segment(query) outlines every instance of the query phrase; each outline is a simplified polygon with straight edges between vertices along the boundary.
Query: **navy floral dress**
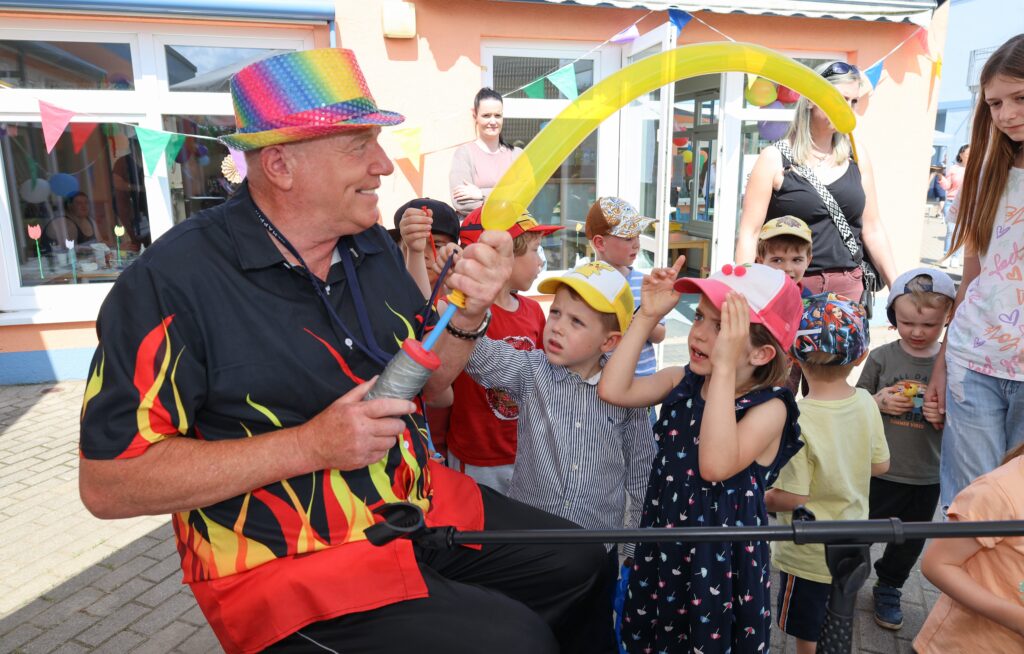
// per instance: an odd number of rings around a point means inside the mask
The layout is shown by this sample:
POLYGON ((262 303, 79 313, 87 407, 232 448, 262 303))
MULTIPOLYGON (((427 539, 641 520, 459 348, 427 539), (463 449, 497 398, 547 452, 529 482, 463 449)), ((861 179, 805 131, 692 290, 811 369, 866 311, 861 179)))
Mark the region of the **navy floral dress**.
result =
MULTIPOLYGON (((637 544, 623 612, 622 638, 625 651, 636 654, 672 653, 717 654, 768 653, 770 648, 770 549, 766 541, 689 544, 685 542, 637 544)), ((640 527, 753 526, 768 524, 763 492, 784 465, 804 445, 799 441, 798 410, 791 391, 778 387, 752 392, 736 400, 737 421, 751 408, 777 397, 787 406, 787 419, 777 457, 769 468, 756 463, 724 482, 708 482, 700 477, 698 465, 699 437, 704 402, 699 393, 705 379, 687 369, 682 381, 665 400, 654 432, 658 443, 640 527)))

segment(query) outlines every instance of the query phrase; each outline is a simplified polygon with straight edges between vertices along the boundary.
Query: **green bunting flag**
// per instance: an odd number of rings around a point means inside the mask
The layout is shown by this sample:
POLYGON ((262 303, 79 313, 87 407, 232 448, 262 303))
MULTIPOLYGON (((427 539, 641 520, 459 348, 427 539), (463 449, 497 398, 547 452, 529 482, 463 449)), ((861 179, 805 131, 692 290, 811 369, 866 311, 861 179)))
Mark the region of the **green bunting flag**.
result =
POLYGON ((547 78, 568 100, 575 100, 578 96, 578 88, 577 86, 574 65, 570 64, 548 75, 547 78))
POLYGON ((544 99, 544 78, 542 77, 532 82, 523 88, 523 92, 528 98, 535 99, 544 99))
POLYGON ((139 142, 145 164, 147 175, 154 175, 156 167, 169 144, 173 135, 168 132, 139 127, 135 127, 136 136, 139 142))

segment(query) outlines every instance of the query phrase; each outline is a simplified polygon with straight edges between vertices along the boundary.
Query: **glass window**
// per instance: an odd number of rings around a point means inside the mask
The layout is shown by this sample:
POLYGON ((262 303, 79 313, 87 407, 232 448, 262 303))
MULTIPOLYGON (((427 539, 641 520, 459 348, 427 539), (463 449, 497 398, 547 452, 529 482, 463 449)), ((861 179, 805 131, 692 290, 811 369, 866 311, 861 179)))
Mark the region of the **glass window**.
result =
MULTIPOLYGON (((583 229, 588 210, 596 199, 597 157, 597 133, 593 132, 567 158, 542 188, 530 206, 530 213, 542 224, 563 225, 567 228, 545 238, 542 242, 549 270, 569 269, 575 266, 577 257, 586 256, 587 241, 583 229)), ((521 146, 528 144, 549 121, 542 119, 505 118, 503 135, 508 142, 521 146)))
MULTIPOLYGON (((792 109, 796 107, 796 102, 799 98, 799 94, 783 86, 764 78, 759 78, 753 87, 749 87, 744 94, 744 107, 763 107, 775 109, 780 108, 792 109)), ((834 61, 834 59, 810 58, 803 58, 795 57, 794 60, 812 69, 822 64, 834 61)))
MULTIPOLYGON (((228 148, 218 141, 207 139, 187 138, 169 170, 169 182, 174 223, 179 223, 198 211, 221 204, 237 187, 225 177, 222 167, 223 160, 229 155, 228 148)), ((234 116, 164 116, 164 129, 171 132, 212 137, 217 137, 235 132, 234 116)))
POLYGON ((132 127, 119 124, 92 124, 72 123, 50 154, 46 152, 41 125, 37 123, 0 123, 0 143, 22 286, 110 282, 136 258, 142 247, 151 244, 141 152, 132 127))
MULTIPOLYGON (((494 89, 506 98, 565 99, 564 95, 548 79, 543 79, 543 95, 528 96, 523 89, 512 92, 569 64, 574 58, 555 58, 500 56, 495 55, 493 59, 493 79, 494 89)), ((594 62, 590 59, 581 59, 573 65, 578 93, 582 93, 594 85, 594 62)))
POLYGON ((292 51, 282 49, 172 45, 167 45, 164 50, 170 91, 179 92, 229 92, 230 77, 247 65, 270 56, 292 51))
POLYGON ((0 40, 0 81, 16 88, 43 89, 134 90, 134 79, 130 45, 126 43, 99 43, 27 40, 0 40))

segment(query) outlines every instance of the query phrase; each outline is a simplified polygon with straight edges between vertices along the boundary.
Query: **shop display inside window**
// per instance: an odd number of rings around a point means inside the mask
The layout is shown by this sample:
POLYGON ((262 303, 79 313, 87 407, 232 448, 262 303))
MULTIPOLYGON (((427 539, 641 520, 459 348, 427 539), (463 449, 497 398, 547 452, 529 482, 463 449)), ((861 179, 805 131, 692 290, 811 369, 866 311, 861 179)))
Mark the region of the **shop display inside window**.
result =
POLYGON ((0 122, 0 150, 3 154, 9 204, 21 285, 28 286, 112 282, 151 243, 142 154, 132 126, 108 123, 71 123, 49 154, 46 149, 40 123, 0 122))
POLYGON ((168 161, 169 168, 168 173, 174 223, 180 223, 198 211, 218 205, 225 201, 237 187, 243 178, 244 158, 239 152, 232 158, 227 147, 214 138, 235 132, 234 116, 164 116, 164 130, 181 134, 201 136, 207 138, 186 138, 182 147, 173 161, 168 161))
POLYGON ((134 90, 134 79, 130 45, 126 43, 115 43, 21 40, 0 40, 0 83, 9 87, 25 89, 80 89, 103 90, 134 90))

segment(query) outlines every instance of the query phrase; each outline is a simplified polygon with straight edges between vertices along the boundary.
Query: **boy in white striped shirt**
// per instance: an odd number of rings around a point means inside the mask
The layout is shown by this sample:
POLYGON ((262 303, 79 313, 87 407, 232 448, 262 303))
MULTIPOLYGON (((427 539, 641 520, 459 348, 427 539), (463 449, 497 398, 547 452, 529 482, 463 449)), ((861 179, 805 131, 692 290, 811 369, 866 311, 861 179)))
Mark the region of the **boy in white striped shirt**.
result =
POLYGON ((555 294, 543 332, 543 350, 521 351, 504 342, 481 338, 465 369, 482 387, 506 389, 519 406, 518 448, 508 496, 595 530, 638 526, 655 449, 647 408, 618 408, 598 399, 597 386, 606 355, 614 349, 633 317, 633 297, 625 277, 608 263, 597 261, 582 265, 560 277, 543 280, 538 290, 555 294), (630 496, 629 515, 625 515, 627 492, 630 496))

